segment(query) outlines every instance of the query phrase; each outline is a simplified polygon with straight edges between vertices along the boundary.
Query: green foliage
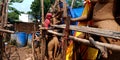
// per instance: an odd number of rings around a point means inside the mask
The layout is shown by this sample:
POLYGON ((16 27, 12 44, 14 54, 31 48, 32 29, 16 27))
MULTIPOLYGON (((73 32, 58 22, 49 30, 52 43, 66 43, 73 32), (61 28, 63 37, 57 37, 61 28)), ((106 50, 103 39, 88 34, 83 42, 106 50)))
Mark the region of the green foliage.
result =
POLYGON ((20 3, 24 1, 22 0, 10 0, 10 2, 15 3, 16 2, 20 3))
POLYGON ((8 18, 14 20, 18 20, 20 14, 23 13, 25 12, 21 12, 15 8, 10 6, 11 5, 14 3, 17 3, 15 2, 20 3, 24 1, 22 0, 10 0, 8 8, 9 12, 8 13, 8 18))
POLYGON ((32 14, 32 12, 30 11, 28 11, 27 14, 32 14))
POLYGON ((40 0, 34 0, 34 2, 32 2, 32 4, 30 8, 31 8, 33 16, 34 15, 35 16, 40 15, 41 11, 40 10, 41 3, 40 5, 40 0))
POLYGON ((51 5, 50 0, 44 0, 44 7, 45 11, 44 9, 46 15, 46 13, 47 13, 51 5))
MULTIPOLYGON (((30 8, 31 8, 32 12, 30 13, 32 13, 34 17, 39 16, 41 16, 41 0, 34 0, 34 2, 32 2, 32 4, 30 8)), ((51 3, 53 3, 54 0, 44 0, 44 15, 47 13, 50 7, 51 3)))
POLYGON ((10 19, 14 20, 18 20, 19 14, 18 14, 15 12, 9 12, 8 15, 10 19))
POLYGON ((14 12, 15 12, 15 13, 20 15, 20 11, 19 11, 13 7, 10 6, 8 7, 9 11, 14 12))
POLYGON ((22 0, 10 0, 9 5, 12 5, 14 3, 22 3, 24 1, 22 0))

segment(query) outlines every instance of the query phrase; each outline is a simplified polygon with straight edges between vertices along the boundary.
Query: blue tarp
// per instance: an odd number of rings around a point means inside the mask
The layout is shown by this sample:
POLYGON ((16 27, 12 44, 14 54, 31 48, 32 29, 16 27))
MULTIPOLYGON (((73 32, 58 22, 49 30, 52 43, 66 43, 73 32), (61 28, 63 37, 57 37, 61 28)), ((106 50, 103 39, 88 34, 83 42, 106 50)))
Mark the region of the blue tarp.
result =
MULTIPOLYGON (((84 7, 74 8, 73 9, 69 7, 68 8, 68 13, 71 17, 72 18, 76 18, 81 16, 83 11, 84 7)), ((77 22, 71 22, 71 25, 77 25, 79 23, 77 22)), ((71 33, 73 36, 74 32, 74 31, 72 31, 71 33)))

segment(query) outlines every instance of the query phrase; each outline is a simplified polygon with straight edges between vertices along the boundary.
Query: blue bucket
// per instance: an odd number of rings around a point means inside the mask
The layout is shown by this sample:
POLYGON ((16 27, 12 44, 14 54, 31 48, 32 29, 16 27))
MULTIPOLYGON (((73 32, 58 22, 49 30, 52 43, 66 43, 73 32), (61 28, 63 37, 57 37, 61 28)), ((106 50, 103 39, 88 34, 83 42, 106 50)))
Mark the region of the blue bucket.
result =
POLYGON ((28 45, 31 46, 32 44, 32 34, 28 34, 28 45))
POLYGON ((17 32, 16 34, 17 38, 17 42, 16 40, 18 46, 21 47, 22 47, 26 46, 27 42, 27 34, 24 32, 17 32))

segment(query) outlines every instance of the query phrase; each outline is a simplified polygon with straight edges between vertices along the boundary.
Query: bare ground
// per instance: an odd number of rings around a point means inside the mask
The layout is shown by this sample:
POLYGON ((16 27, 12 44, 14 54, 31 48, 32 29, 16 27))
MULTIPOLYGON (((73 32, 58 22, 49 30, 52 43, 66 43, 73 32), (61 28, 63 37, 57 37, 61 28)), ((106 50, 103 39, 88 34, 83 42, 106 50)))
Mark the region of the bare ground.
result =
MULTIPOLYGON (((29 46, 23 47, 18 47, 10 45, 5 47, 6 51, 6 53, 5 53, 3 58, 5 59, 3 60, 33 60, 32 48, 28 47, 29 46)), ((37 51, 35 53, 35 57, 36 59, 34 60, 40 60, 41 56, 39 49, 38 48, 34 50, 37 51)), ((61 60, 60 54, 57 58, 54 59, 56 60, 61 60)), ((45 60, 49 60, 46 58, 45 56, 45 60)))

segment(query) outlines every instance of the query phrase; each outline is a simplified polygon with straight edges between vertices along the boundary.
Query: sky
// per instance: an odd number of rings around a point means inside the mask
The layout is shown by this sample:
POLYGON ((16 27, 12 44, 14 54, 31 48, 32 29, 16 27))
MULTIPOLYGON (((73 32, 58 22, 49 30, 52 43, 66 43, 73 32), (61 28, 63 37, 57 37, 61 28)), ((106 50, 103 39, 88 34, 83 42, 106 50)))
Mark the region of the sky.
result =
POLYGON ((26 13, 29 11, 31 11, 30 7, 32 3, 34 0, 25 0, 21 3, 13 3, 13 5, 11 5, 17 9, 17 10, 22 11, 26 13))

